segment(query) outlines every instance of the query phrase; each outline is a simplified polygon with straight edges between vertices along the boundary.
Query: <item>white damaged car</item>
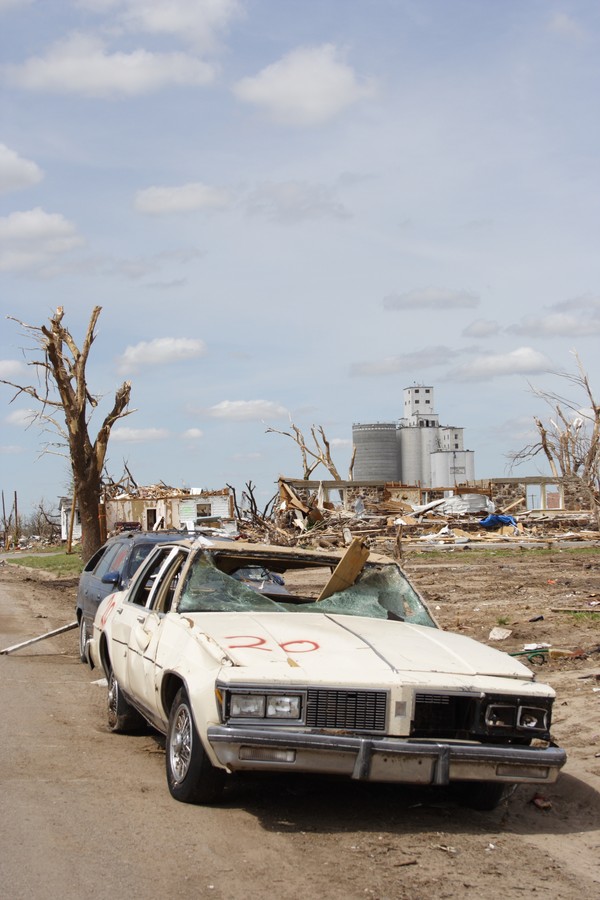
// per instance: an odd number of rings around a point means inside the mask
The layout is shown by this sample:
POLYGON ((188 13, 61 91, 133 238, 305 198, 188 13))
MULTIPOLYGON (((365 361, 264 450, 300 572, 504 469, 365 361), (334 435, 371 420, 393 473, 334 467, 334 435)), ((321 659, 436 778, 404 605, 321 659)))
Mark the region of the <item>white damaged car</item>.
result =
POLYGON ((372 554, 356 539, 344 554, 200 538, 163 543, 153 550, 126 591, 112 594, 98 608, 89 649, 90 665, 104 668, 108 681, 108 723, 112 731, 136 730, 144 719, 166 736, 166 774, 171 795, 184 802, 212 803, 219 799, 229 773, 256 771, 319 773, 373 781, 429 785, 465 784, 465 801, 476 808, 493 809, 511 785, 521 783, 546 784, 555 781, 567 755, 552 742, 550 731, 554 692, 517 659, 467 637, 440 630, 425 603, 395 560, 372 554))

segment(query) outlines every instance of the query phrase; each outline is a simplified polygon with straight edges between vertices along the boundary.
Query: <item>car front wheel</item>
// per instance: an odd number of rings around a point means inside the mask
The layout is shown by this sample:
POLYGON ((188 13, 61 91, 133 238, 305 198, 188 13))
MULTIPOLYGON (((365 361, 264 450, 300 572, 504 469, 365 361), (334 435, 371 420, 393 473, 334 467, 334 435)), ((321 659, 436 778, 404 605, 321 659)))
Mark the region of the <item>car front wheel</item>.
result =
POLYGON ((185 689, 181 688, 178 692, 171 708, 166 743, 166 770, 168 786, 172 796, 181 802, 207 804, 215 803, 221 796, 224 786, 225 772, 214 767, 206 755, 195 726, 188 697, 185 689))

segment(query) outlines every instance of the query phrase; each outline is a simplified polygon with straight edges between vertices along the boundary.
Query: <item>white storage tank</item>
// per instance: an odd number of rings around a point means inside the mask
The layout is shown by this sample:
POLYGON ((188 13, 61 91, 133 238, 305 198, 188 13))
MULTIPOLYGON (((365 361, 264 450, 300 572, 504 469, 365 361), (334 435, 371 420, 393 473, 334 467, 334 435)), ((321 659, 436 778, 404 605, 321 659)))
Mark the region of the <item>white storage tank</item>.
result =
POLYGON ((440 450, 431 454, 431 472, 432 482, 435 486, 452 488, 455 484, 463 484, 475 481, 474 452, 469 450, 451 451, 440 450))
POLYGON ((399 479, 403 484, 416 485, 422 483, 421 442, 421 429, 417 427, 408 426, 398 429, 397 438, 400 449, 399 457, 401 461, 401 465, 399 475, 399 479))

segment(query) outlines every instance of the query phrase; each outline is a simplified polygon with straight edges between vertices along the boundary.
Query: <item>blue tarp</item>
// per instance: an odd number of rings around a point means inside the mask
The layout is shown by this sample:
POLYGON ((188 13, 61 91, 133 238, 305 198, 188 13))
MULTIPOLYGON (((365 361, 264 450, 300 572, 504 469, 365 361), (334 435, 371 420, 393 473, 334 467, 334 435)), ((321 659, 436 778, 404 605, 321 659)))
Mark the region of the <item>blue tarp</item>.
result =
POLYGON ((506 515, 492 514, 479 521, 479 524, 486 528, 498 528, 507 525, 512 525, 516 530, 517 526, 517 523, 514 517, 506 515))

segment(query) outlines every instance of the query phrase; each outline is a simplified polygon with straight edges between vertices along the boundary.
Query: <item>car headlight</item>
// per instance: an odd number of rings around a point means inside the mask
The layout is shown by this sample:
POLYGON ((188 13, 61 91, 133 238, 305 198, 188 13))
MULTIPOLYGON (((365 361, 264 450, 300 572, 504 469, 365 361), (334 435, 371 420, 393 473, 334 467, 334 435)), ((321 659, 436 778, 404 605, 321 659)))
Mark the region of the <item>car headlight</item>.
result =
POLYGON ((232 692, 229 697, 228 712, 230 718, 277 719, 300 720, 302 712, 302 697, 298 694, 278 694, 236 693, 232 692))
POLYGON ((549 708, 542 706, 528 706, 498 702, 489 704, 486 709, 485 716, 485 723, 488 729, 510 729, 514 731, 544 732, 548 730, 550 713, 549 708))
POLYGON ((516 717, 517 711, 516 707, 506 704, 497 703, 488 705, 485 716, 485 722, 488 727, 514 728, 516 721, 516 717))
POLYGON ((229 712, 231 717, 243 717, 264 718, 265 714, 266 697, 264 695, 244 694, 232 694, 230 700, 230 705, 229 712))
POLYGON ((547 730, 548 724, 548 710, 542 707, 530 707, 522 706, 518 708, 517 727, 529 730, 539 730, 543 731, 547 730))
POLYGON ((301 698, 297 695, 269 695, 266 699, 266 716, 272 718, 299 719, 301 710, 301 698))

